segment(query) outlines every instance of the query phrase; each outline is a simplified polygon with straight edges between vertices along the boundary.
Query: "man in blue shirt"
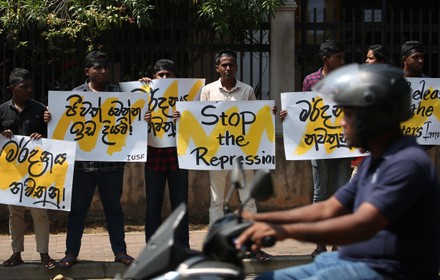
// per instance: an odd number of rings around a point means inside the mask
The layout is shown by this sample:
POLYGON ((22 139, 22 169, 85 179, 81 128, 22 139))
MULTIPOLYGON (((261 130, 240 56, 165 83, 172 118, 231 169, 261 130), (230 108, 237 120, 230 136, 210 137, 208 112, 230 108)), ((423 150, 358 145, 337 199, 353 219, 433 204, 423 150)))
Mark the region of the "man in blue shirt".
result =
POLYGON ((261 274, 258 279, 438 279, 440 255, 440 187, 436 171, 425 150, 418 145, 414 137, 401 135, 400 123, 410 118, 411 91, 401 69, 385 64, 369 64, 362 65, 352 64, 334 71, 316 85, 314 90, 325 95, 330 95, 336 103, 343 107, 344 117, 341 123, 346 139, 350 146, 362 148, 370 153, 361 164, 355 177, 327 200, 291 210, 254 214, 245 213, 244 216, 257 222, 237 239, 238 248, 248 240, 254 241, 253 249, 261 248, 264 237, 272 236, 279 240, 290 238, 310 242, 335 244, 339 246, 339 251, 319 254, 312 263, 261 274))

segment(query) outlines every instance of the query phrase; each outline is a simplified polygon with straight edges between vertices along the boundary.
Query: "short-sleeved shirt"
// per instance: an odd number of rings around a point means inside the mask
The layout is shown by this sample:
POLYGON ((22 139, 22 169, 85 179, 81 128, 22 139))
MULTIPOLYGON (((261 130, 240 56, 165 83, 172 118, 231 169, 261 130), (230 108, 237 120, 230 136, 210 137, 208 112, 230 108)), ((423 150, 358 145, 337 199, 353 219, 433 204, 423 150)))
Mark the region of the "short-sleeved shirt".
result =
POLYGON ((218 80, 206 85, 202 89, 200 99, 202 101, 235 101, 252 100, 256 100, 253 88, 245 83, 236 80, 236 86, 229 91, 221 85, 221 79, 218 80))
POLYGON ((0 105, 0 132, 8 129, 12 131, 15 135, 29 136, 33 133, 40 133, 43 137, 47 137, 47 125, 44 121, 44 113, 46 110, 46 106, 43 104, 33 99, 28 100, 27 104, 21 112, 15 108, 12 99, 0 105))
POLYGON ((308 75, 304 78, 302 86, 302 91, 312 91, 312 87, 316 84, 322 79, 324 78, 322 71, 323 69, 322 67, 315 72, 308 75))
MULTIPOLYGON (((75 169, 87 172, 100 171, 108 171, 120 169, 124 168, 126 162, 111 162, 91 161, 75 161, 75 169)), ((117 85, 108 82, 105 87, 104 92, 121 92, 121 88, 117 85)), ((92 92, 88 85, 89 80, 86 80, 85 83, 73 89, 72 91, 81 91, 92 92)))
POLYGON ((364 262, 374 269, 389 276, 393 279, 438 279, 440 255, 440 187, 435 168, 425 151, 417 143, 414 137, 402 136, 391 144, 385 151, 379 160, 372 160, 371 156, 366 157, 361 164, 356 176, 336 193, 335 197, 347 208, 354 212, 364 203, 370 203, 375 207, 385 216, 389 223, 387 227, 379 232, 369 240, 345 246, 340 246, 338 251, 340 258, 364 262))

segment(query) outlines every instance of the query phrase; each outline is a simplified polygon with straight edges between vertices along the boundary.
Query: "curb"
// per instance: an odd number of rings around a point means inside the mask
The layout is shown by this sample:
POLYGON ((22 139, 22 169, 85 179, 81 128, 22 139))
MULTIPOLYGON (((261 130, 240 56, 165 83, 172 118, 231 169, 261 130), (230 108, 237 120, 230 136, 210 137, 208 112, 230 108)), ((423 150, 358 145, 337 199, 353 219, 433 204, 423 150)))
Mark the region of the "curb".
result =
MULTIPOLYGON (((105 262, 83 260, 68 269, 62 268, 57 268, 47 271, 42 268, 41 263, 27 263, 14 267, 0 267, 1 280, 49 280, 60 274, 66 277, 69 277, 75 280, 106 279, 113 279, 117 274, 122 275, 127 268, 125 265, 114 262, 105 262)), ((273 256, 270 261, 263 262, 259 262, 255 260, 244 260, 245 272, 247 276, 254 276, 266 271, 270 271, 276 269, 308 263, 313 260, 310 256, 301 255, 299 256, 273 256)))

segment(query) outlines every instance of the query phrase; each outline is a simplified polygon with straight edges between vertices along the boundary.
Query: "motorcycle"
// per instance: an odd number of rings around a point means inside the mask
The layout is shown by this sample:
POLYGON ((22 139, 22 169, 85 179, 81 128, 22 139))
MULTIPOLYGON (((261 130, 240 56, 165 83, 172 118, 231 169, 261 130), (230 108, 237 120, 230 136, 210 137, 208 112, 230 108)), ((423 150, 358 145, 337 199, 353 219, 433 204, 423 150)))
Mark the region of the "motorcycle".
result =
MULTIPOLYGON (((182 204, 171 213, 147 243, 146 247, 139 256, 127 269, 122 276, 117 275, 115 280, 132 279, 167 279, 171 280, 184 279, 222 279, 241 280, 245 278, 243 259, 245 253, 249 252, 252 242, 248 241, 242 248, 236 250, 234 240, 253 223, 242 218, 241 213, 246 203, 252 198, 258 201, 266 200, 272 196, 273 190, 272 178, 269 170, 260 170, 256 171, 254 178, 250 185, 246 185, 244 171, 239 161, 237 160, 231 173, 231 185, 225 200, 225 216, 219 219, 210 227, 202 247, 202 251, 189 250, 176 243, 176 230, 186 211, 186 205, 182 204), (243 202, 235 212, 230 211, 229 202, 232 195, 238 188, 251 187, 250 197, 243 202)), ((275 245, 275 239, 269 237, 264 242, 265 248, 275 245)))

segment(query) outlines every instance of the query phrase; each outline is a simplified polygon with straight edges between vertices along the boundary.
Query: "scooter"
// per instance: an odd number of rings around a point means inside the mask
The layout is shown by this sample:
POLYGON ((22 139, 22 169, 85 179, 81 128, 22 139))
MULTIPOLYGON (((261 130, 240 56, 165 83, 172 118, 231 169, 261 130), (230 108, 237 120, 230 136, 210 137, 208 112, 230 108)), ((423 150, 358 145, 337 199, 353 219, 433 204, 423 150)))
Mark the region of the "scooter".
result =
MULTIPOLYGON (((257 201, 267 200, 273 193, 272 177, 268 170, 260 170, 256 171, 254 178, 250 185, 246 185, 244 173, 241 163, 237 160, 231 173, 231 186, 225 200, 225 216, 219 219, 211 226, 203 243, 202 251, 189 250, 176 243, 176 230, 186 211, 186 205, 182 204, 171 213, 148 242, 145 248, 134 262, 130 265, 122 276, 117 275, 115 280, 136 279, 167 279, 171 280, 186 279, 222 279, 241 280, 245 278, 244 267, 242 260, 246 252, 250 250, 252 242, 247 242, 244 247, 236 250, 234 240, 246 229, 252 225, 251 221, 246 220, 241 217, 242 209, 249 199, 253 198, 257 201), (242 187, 251 187, 250 197, 242 203, 234 213, 229 210, 229 202, 233 192, 242 187)), ((275 245, 275 239, 270 237, 263 241, 266 248, 275 245)))

